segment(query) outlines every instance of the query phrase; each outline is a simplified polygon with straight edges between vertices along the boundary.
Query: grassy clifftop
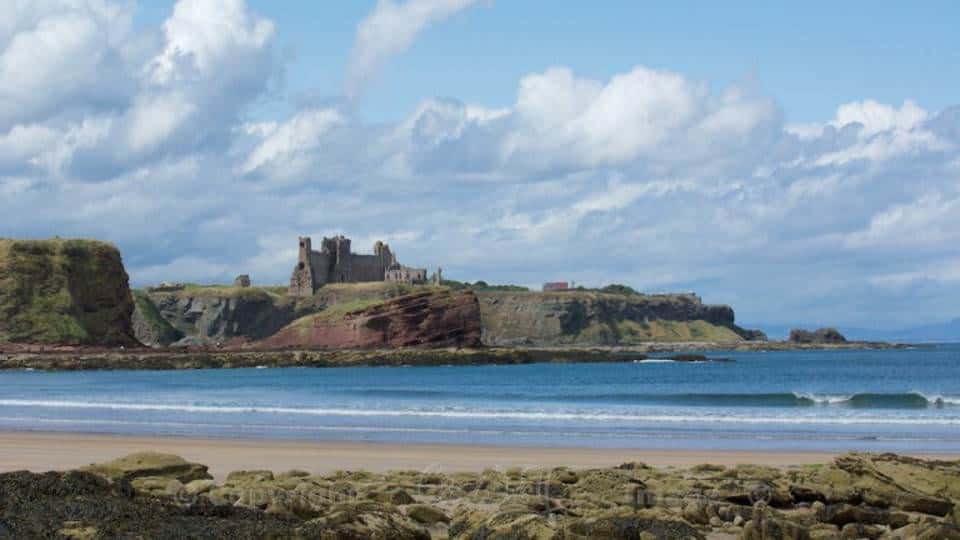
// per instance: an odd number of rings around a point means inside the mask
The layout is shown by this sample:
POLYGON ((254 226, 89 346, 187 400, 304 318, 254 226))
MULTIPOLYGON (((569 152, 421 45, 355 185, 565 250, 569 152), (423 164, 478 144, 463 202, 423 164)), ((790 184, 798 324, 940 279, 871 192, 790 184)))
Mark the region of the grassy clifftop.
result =
POLYGON ((478 293, 482 315, 484 344, 501 346, 633 345, 648 342, 736 342, 744 339, 736 330, 733 310, 727 306, 703 304, 697 296, 690 294, 664 295, 640 295, 608 294, 595 291, 570 291, 551 293, 527 292, 499 292, 486 291, 478 293))
POLYGON ((0 342, 84 345, 136 345, 131 324, 133 302, 119 251, 113 245, 97 241, 59 238, 48 240, 22 240, 0 239, 0 342))

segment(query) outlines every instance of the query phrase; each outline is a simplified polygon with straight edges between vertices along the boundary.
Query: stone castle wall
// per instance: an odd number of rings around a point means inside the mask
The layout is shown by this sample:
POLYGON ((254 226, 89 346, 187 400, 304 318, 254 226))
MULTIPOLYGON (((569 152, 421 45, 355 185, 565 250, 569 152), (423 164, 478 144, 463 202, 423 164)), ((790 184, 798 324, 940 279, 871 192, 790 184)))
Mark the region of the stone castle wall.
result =
POLYGON ((399 265, 388 245, 381 242, 375 243, 372 255, 351 253, 351 240, 342 236, 322 239, 321 251, 313 251, 310 237, 300 237, 298 262, 292 273, 289 294, 293 296, 311 296, 321 287, 328 283, 343 283, 388 281, 414 283, 426 281, 426 269, 412 268, 399 265))

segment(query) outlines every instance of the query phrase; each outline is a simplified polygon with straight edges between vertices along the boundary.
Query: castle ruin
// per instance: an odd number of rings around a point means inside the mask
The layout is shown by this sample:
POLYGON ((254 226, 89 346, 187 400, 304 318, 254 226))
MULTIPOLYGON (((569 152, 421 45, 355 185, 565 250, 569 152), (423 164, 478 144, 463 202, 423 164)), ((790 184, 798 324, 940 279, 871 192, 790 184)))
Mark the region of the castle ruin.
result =
POLYGON ((411 283, 426 283, 428 271, 424 268, 414 268, 400 265, 388 245, 380 241, 375 242, 372 255, 355 254, 351 252, 351 240, 341 235, 331 238, 323 238, 320 251, 313 251, 311 237, 300 237, 298 262, 292 274, 289 292, 291 296, 312 296, 319 288, 328 283, 382 282, 411 283))

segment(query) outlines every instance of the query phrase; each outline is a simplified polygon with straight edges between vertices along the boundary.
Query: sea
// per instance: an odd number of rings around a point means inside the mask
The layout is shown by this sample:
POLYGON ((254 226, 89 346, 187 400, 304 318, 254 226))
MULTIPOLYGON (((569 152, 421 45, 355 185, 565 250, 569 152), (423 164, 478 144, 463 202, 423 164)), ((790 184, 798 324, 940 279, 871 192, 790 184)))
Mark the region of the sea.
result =
POLYGON ((617 363, 555 363, 475 366, 227 369, 176 371, 0 372, 0 431, 30 431, 231 438, 319 440, 656 449, 778 450, 960 452, 960 344, 943 344, 898 350, 708 351, 708 357, 728 359, 724 362, 676 362, 664 357, 617 363))

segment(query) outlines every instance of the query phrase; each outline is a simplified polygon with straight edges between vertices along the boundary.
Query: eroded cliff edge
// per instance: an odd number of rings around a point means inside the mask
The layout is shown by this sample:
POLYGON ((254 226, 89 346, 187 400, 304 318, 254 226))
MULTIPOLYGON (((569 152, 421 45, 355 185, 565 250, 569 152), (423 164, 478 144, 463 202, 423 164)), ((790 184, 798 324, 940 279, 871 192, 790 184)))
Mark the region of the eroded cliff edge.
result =
POLYGON ((122 346, 137 345, 131 321, 134 308, 126 272, 116 246, 98 241, 56 238, 48 240, 20 240, 0 239, 0 342, 69 345, 122 346))
POLYGON ((361 307, 342 309, 329 309, 301 318, 260 343, 265 348, 290 348, 295 347, 345 349, 363 349, 389 347, 476 347, 480 345, 481 321, 479 306, 476 295, 471 291, 454 292, 443 288, 432 288, 361 307))
POLYGON ((455 310, 457 327, 464 336, 478 329, 479 345, 505 347, 628 346, 654 342, 697 342, 730 343, 766 337, 737 327, 733 310, 730 306, 705 304, 694 294, 661 295, 613 294, 590 291, 569 291, 553 293, 472 290, 452 291, 445 287, 366 283, 327 285, 313 297, 292 299, 272 288, 190 287, 174 292, 137 292, 137 335, 146 345, 161 346, 176 342, 181 345, 218 345, 261 341, 264 347, 376 347, 417 345, 435 343, 460 345, 474 343, 474 339, 449 340, 437 339, 435 332, 451 331, 453 320, 439 314, 452 299, 472 299, 455 310))
POLYGON ((704 304, 698 296, 693 294, 647 295, 630 295, 610 294, 588 291, 568 291, 552 293, 491 291, 478 293, 483 331, 482 342, 490 346, 554 346, 587 345, 604 346, 633 345, 646 342, 735 342, 747 339, 763 339, 762 334, 736 327, 734 312, 730 306, 704 304))

